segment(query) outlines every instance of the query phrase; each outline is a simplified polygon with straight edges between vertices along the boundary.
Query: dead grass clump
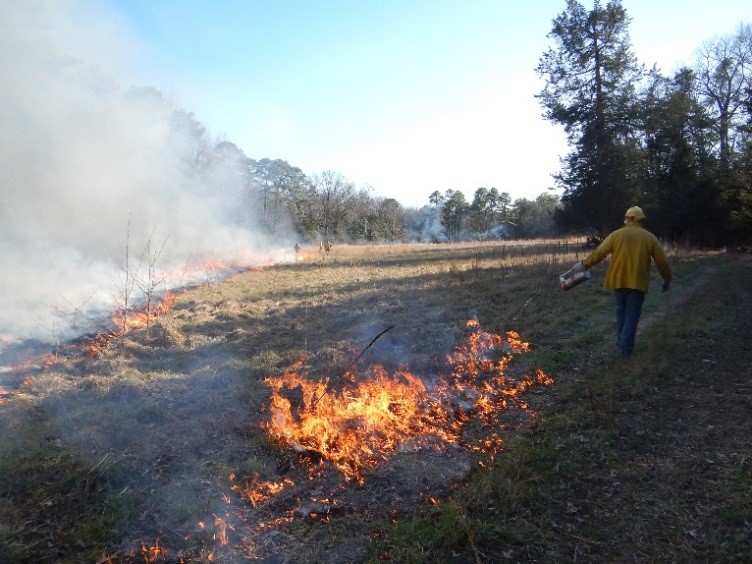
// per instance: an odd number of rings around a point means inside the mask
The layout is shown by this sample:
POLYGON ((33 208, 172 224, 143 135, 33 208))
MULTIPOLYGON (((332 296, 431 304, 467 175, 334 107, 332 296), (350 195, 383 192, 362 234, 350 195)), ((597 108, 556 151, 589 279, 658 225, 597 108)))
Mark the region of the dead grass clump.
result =
POLYGON ((185 349, 185 338, 181 332, 176 328, 174 324, 166 320, 160 320, 147 330, 142 331, 145 344, 152 348, 165 349, 181 350, 185 349))

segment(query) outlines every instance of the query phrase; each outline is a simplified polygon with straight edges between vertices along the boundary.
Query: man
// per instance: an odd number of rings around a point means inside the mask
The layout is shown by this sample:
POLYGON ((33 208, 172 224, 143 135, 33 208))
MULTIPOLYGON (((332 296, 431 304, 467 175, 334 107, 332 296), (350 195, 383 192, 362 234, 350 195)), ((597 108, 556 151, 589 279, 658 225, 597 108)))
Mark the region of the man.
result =
POLYGON ((640 224, 645 217, 642 208, 635 206, 626 210, 623 227, 613 232, 587 257, 574 265, 573 270, 579 271, 585 270, 601 262, 611 253, 612 258, 604 280, 604 287, 614 290, 616 305, 617 345, 620 356, 630 356, 633 351, 636 331, 645 295, 648 291, 651 263, 651 259, 655 262, 664 281, 662 292, 668 291, 672 278, 671 270, 665 252, 657 238, 640 224))

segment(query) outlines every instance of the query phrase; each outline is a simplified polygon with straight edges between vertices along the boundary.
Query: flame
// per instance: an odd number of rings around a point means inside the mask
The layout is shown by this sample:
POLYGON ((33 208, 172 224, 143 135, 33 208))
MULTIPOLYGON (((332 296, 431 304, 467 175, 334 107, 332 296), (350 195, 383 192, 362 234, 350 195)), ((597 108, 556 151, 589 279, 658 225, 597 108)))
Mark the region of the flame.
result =
MULTIPOLYGON (((125 563, 136 562, 143 562, 146 564, 154 564, 168 561, 167 551, 158 537, 152 547, 142 543, 137 555, 135 550, 132 550, 121 558, 106 556, 97 561, 97 564, 116 564, 121 562, 125 563)), ((176 559, 176 562, 181 563, 185 562, 183 558, 176 559)), ((170 563, 174 560, 169 559, 170 563)))
MULTIPOLYGON (((116 339, 132 331, 148 327, 151 321, 171 311, 177 302, 181 290, 166 293, 160 300, 156 300, 142 310, 118 310, 111 317, 115 329, 94 335, 74 344, 63 347, 63 352, 70 352, 71 348, 90 356, 96 357, 116 339)), ((181 273, 174 272, 165 274, 164 280, 178 281, 170 286, 185 288, 191 287, 191 281, 198 273, 215 275, 217 279, 226 278, 249 271, 261 269, 285 259, 284 257, 262 254, 244 253, 246 254, 229 263, 218 260, 207 260, 201 263, 192 262, 185 265, 181 273)), ((12 370, 23 370, 31 368, 39 368, 48 369, 65 358, 65 355, 47 354, 13 366, 12 370)), ((18 339, 12 335, 0 332, 0 348, 17 343, 18 339)))
POLYGON ((174 308, 178 298, 177 294, 171 293, 167 293, 161 300, 150 305, 140 311, 125 312, 121 309, 113 315, 112 320, 117 328, 115 332, 119 335, 124 335, 131 331, 141 329, 147 327, 152 320, 166 314, 174 308))
POLYGON ((438 448, 457 443, 472 451, 492 456, 503 447, 502 438, 493 433, 480 441, 466 440, 463 435, 466 424, 475 417, 488 427, 494 428, 500 412, 507 408, 509 400, 520 409, 526 410, 527 406, 518 396, 530 386, 550 384, 554 381, 538 368, 534 377, 510 378, 505 374, 513 356, 529 350, 529 344, 522 341, 516 332, 508 331, 504 337, 483 331, 476 320, 467 323, 470 331, 465 342, 446 358, 449 373, 429 388, 423 379, 403 368, 390 375, 382 365, 372 365, 359 378, 350 373, 343 375, 342 381, 357 382, 339 391, 329 390, 329 381, 311 381, 302 369, 305 359, 301 359, 279 376, 268 376, 265 381, 272 391, 269 407, 270 419, 262 425, 273 438, 298 453, 312 475, 322 471, 328 461, 347 479, 363 484, 363 472, 385 462, 394 451, 405 446, 438 448))
POLYGON ((225 520, 215 515, 215 524, 217 531, 214 535, 214 540, 218 542, 221 545, 227 545, 228 541, 227 530, 228 526, 225 520))
POLYGON ((186 558, 181 557, 170 557, 167 550, 162 543, 160 538, 157 538, 154 545, 150 546, 142 542, 139 550, 132 550, 121 557, 109 556, 103 556, 101 559, 97 560, 97 564, 122 564, 133 563, 156 564, 160 563, 173 562, 177 564, 187 564, 186 558))
POLYGON ((165 548, 161 545, 160 539, 157 539, 153 546, 147 546, 144 544, 142 544, 141 549, 141 555, 145 563, 155 563, 165 558, 167 552, 165 548))
POLYGON ((282 529, 294 522, 294 510, 289 510, 279 517, 266 521, 259 522, 254 529, 257 534, 264 531, 282 529))
MULTIPOLYGON (((293 481, 287 478, 279 482, 267 481, 260 481, 257 472, 247 483, 245 487, 242 488, 236 485, 232 486, 231 490, 244 496, 249 500, 254 507, 258 504, 267 500, 277 495, 283 491, 285 487, 294 485, 293 481)), ((231 474, 230 479, 235 477, 231 474)))
POLYGON ((105 349, 110 345, 111 341, 117 338, 118 334, 114 332, 110 332, 108 333, 100 333, 96 335, 90 340, 79 344, 79 348, 86 354, 89 356, 96 357, 105 349))
POLYGON ((97 356, 110 345, 112 341, 133 331, 148 327, 153 320, 170 312, 177 302, 179 295, 173 292, 165 294, 160 300, 156 301, 140 311, 130 311, 118 310, 112 317, 112 321, 116 328, 111 331, 97 334, 89 340, 78 345, 79 349, 89 356, 97 356))

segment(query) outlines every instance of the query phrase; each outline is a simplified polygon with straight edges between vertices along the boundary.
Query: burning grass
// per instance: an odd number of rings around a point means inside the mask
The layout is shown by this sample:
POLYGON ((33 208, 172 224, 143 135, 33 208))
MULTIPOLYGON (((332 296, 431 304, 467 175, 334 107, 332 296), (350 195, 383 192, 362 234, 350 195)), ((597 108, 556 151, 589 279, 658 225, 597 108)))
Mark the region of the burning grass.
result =
POLYGON ((233 562, 275 556, 284 561, 526 561, 558 562, 576 559, 658 561, 734 560, 750 544, 750 485, 747 375, 751 352, 741 335, 749 331, 749 257, 673 250, 676 278, 667 302, 651 292, 646 301, 636 357, 628 366, 611 360, 612 297, 594 281, 563 294, 557 276, 583 254, 571 241, 529 243, 363 247, 334 247, 330 255, 238 275, 221 283, 211 282, 181 294, 168 312, 150 319, 150 329, 124 332, 121 343, 94 356, 57 354, 58 361, 46 368, 38 362, 0 374, 0 560, 78 562, 233 562), (391 324, 395 328, 378 340, 352 369, 341 372, 376 332, 391 324))
MULTIPOLYGON (((265 382, 272 390, 269 422, 263 425, 275 439, 301 453, 313 453, 320 462, 329 461, 348 479, 363 484, 363 470, 375 468, 386 461, 392 453, 408 444, 414 448, 431 446, 441 451, 447 445, 461 445, 469 450, 492 456, 501 448, 501 442, 484 437, 478 441, 470 441, 464 431, 476 417, 491 433, 500 425, 499 414, 506 410, 509 399, 523 410, 527 407, 518 395, 530 385, 549 384, 553 381, 540 370, 534 375, 515 380, 506 373, 513 356, 527 350, 530 345, 519 340, 518 333, 508 332, 506 338, 483 331, 475 320, 467 324, 472 329, 467 338, 446 360, 449 370, 428 385, 426 379, 403 367, 390 374, 382 365, 372 365, 362 378, 348 371, 342 377, 353 383, 338 391, 329 391, 329 381, 312 381, 301 370, 302 360, 278 377, 266 377, 265 382), (284 393, 298 390, 300 398, 296 406, 284 393)), ((322 465, 309 463, 309 472, 314 475, 322 465)))

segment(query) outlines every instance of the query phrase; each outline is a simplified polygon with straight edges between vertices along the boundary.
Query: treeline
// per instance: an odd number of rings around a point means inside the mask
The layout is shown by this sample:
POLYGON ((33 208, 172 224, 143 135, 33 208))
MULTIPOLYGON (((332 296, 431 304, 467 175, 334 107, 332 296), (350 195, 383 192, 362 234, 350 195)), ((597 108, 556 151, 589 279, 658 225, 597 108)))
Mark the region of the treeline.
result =
POLYGON ((648 216, 651 230, 664 238, 714 246, 750 241, 752 229, 752 27, 742 23, 734 33, 709 39, 697 48, 695 62, 666 76, 657 68, 647 68, 637 60, 631 48, 628 32, 630 18, 619 0, 586 10, 579 2, 569 0, 565 11, 555 17, 549 37, 554 43, 541 57, 536 71, 546 84, 538 97, 547 119, 564 127, 571 148, 555 180, 564 193, 556 213, 557 225, 564 230, 596 229, 605 233, 620 223, 624 210, 635 203, 641 205, 648 216))
POLYGON ((328 171, 309 175, 282 159, 248 157, 236 144, 224 139, 214 139, 194 115, 171 105, 161 92, 153 88, 132 88, 126 95, 127 101, 152 118, 153 123, 166 128, 171 150, 177 153, 183 168, 181 176, 189 180, 184 190, 204 191, 203 195, 215 198, 221 204, 207 209, 207 213, 220 209, 224 212, 223 222, 231 221, 265 235, 273 241, 289 244, 293 241, 307 243, 329 240, 339 242, 444 241, 448 240, 555 235, 556 229, 553 219, 558 197, 544 194, 533 201, 520 199, 513 202, 508 193, 500 193, 495 189, 477 188, 473 202, 467 202, 462 192, 449 190, 443 196, 437 191, 430 195, 426 205, 418 209, 403 207, 396 199, 376 197, 368 186, 359 187, 338 172, 328 171))
POLYGON ((443 194, 435 190, 429 197, 429 206, 423 209, 420 227, 413 222, 411 231, 414 239, 422 241, 518 238, 551 237, 558 234, 558 228, 555 222, 556 209, 559 203, 559 196, 543 193, 533 200, 522 198, 513 201, 509 193, 500 192, 495 188, 478 187, 475 191, 472 201, 468 202, 463 192, 450 189, 443 194), (426 226, 434 226, 428 230, 426 226))
POLYGON ((265 158, 257 159, 249 157, 235 144, 225 139, 212 137, 206 128, 193 114, 173 106, 162 93, 151 87, 130 89, 125 99, 143 114, 150 115, 155 128, 164 127, 170 140, 170 151, 176 152, 183 168, 181 176, 188 180, 182 190, 197 191, 220 202, 218 206, 207 208, 206 213, 215 213, 215 207, 223 212, 222 223, 229 222, 244 226, 279 242, 312 242, 327 239, 338 241, 397 241, 405 236, 404 209, 395 199, 375 197, 369 187, 359 187, 334 170, 308 175, 285 160, 265 158))

